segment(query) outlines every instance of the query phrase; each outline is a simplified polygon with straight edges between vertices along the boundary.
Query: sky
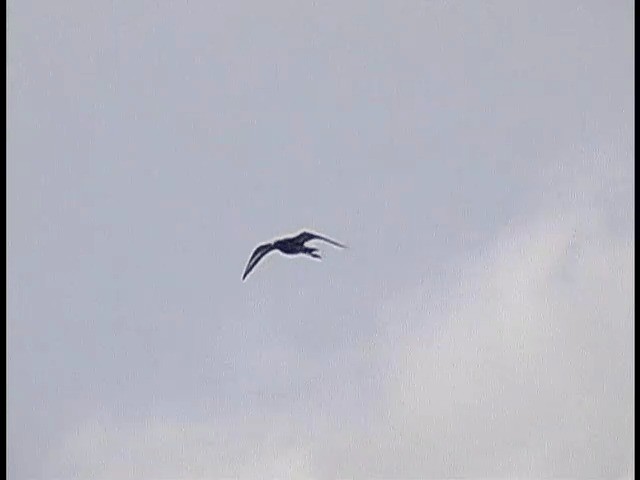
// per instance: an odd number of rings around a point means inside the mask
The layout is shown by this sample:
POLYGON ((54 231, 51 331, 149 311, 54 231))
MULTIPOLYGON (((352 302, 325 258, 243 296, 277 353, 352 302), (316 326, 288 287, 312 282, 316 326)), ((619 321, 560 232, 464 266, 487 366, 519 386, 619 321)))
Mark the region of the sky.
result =
POLYGON ((7 473, 9 479, 402 478, 634 478, 634 5, 632 1, 332 1, 212 2, 203 0, 110 2, 22 0, 7 3, 7 473), (260 243, 308 228, 350 245, 345 251, 318 242, 323 261, 271 254, 242 283, 241 276, 251 251, 260 243))

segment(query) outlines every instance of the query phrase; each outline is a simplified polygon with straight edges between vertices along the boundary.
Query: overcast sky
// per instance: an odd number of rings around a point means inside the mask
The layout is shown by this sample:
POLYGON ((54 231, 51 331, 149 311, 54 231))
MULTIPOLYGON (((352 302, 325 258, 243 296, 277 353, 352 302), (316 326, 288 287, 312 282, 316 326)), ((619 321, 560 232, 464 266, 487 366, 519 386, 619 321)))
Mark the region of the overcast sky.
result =
POLYGON ((7 120, 8 474, 10 479, 293 478, 616 478, 633 476, 634 326, 634 5, 632 1, 272 1, 268 2, 24 0, 8 2, 7 120), (240 277, 251 252, 258 244, 307 227, 351 246, 345 251, 320 243, 323 261, 270 254, 243 283, 240 277))

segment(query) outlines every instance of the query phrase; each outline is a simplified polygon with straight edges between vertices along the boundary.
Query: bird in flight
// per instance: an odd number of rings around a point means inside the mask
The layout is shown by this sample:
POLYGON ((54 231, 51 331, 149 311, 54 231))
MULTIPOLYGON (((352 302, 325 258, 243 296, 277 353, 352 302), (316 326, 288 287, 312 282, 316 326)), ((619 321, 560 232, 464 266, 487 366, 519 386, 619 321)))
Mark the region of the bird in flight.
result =
POLYGON ((317 259, 321 258, 317 248, 305 247, 305 243, 312 240, 321 240, 340 248, 347 248, 347 246, 325 237, 311 232, 304 231, 295 236, 279 239, 273 242, 260 245, 254 250, 249 260, 242 277, 243 282, 260 260, 272 251, 277 250, 284 254, 290 255, 305 254, 317 259))

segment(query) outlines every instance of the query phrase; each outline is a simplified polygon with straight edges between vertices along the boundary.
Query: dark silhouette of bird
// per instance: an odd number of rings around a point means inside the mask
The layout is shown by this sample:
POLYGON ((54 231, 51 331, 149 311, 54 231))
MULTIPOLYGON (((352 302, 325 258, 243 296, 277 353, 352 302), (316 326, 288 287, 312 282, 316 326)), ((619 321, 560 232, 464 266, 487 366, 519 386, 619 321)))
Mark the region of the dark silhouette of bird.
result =
POLYGON ((279 239, 273 242, 260 245, 254 250, 249 260, 242 277, 243 281, 255 267, 261 259, 271 252, 277 250, 286 255, 291 255, 304 254, 320 260, 321 258, 317 248, 307 247, 304 244, 309 241, 314 240, 321 240, 340 248, 348 248, 344 245, 321 235, 304 231, 295 236, 279 239))

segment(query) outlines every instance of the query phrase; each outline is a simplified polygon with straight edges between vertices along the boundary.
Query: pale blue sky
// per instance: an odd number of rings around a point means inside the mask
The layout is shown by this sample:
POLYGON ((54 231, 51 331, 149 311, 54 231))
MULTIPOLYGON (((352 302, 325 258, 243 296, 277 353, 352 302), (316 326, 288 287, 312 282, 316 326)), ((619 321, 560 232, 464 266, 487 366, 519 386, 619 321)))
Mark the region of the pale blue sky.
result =
POLYGON ((344 475, 401 477, 621 476, 630 468, 632 443, 633 299, 634 6, 631 1, 349 2, 68 1, 61 4, 27 0, 8 5, 8 185, 8 471, 11 478, 204 478, 265 476, 328 478, 344 475), (256 244, 304 228, 312 228, 351 246, 344 252, 322 244, 323 262, 270 256, 242 283, 239 276, 256 244))

